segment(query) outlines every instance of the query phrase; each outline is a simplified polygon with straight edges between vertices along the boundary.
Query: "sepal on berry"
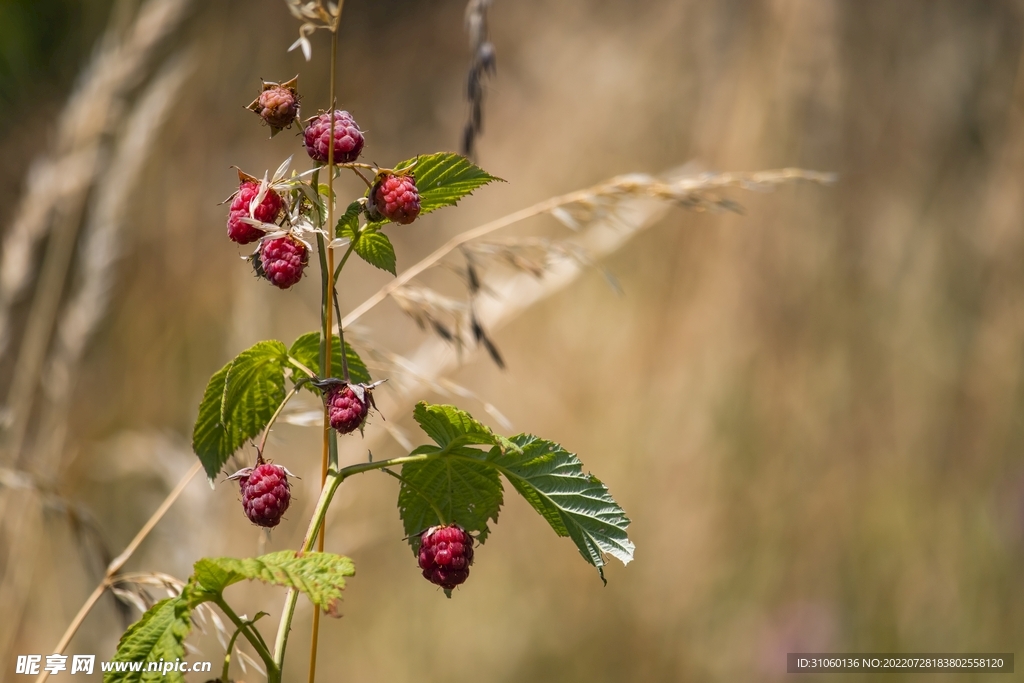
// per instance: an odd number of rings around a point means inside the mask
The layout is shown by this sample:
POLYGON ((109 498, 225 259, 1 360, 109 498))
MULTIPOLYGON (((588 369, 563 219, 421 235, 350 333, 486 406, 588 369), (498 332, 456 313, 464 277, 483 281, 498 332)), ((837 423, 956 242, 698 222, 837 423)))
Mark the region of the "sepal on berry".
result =
POLYGON ((262 92, 247 108, 259 115, 266 125, 270 126, 272 138, 283 129, 290 127, 299 115, 299 103, 300 97, 296 89, 298 76, 283 83, 263 82, 262 92))
POLYGON ((385 379, 369 384, 363 384, 351 383, 332 378, 328 379, 310 382, 323 391, 324 400, 327 407, 331 426, 341 434, 348 434, 358 429, 362 430, 370 408, 377 409, 372 394, 373 389, 382 384, 385 379))

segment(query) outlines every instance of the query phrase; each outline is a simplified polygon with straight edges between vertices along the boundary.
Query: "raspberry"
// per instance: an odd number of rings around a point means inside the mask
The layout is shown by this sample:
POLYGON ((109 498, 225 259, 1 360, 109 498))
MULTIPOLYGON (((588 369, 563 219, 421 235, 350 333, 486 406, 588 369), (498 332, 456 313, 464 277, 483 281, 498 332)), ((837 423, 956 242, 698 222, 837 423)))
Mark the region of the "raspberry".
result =
POLYGON ((411 174, 401 175, 384 174, 375 185, 372 192, 372 197, 376 210, 382 215, 393 222, 400 224, 408 224, 414 221, 420 212, 420 197, 415 184, 415 179, 411 174))
POLYGON ((297 77, 281 84, 265 82, 261 93, 248 108, 258 114, 272 129, 271 137, 277 134, 281 129, 289 127, 297 117, 299 112, 299 97, 295 86, 297 82, 297 77))
MULTIPOLYGON (((227 231, 229 238, 239 244, 248 244, 261 238, 265 234, 262 230, 243 221, 244 218, 250 218, 249 208, 252 201, 259 193, 261 183, 252 181, 245 181, 240 184, 239 191, 235 194, 230 206, 227 224, 227 231)), ((255 208, 251 217, 265 223, 274 223, 283 205, 283 200, 274 190, 268 188, 263 199, 255 208)))
POLYGON ((342 434, 348 434, 361 426, 367 416, 369 407, 369 401, 365 392, 361 398, 350 385, 335 385, 326 392, 326 401, 329 408, 329 417, 331 426, 342 434))
MULTIPOLYGON (((359 157, 365 141, 355 121, 347 111, 334 110, 334 163, 352 163, 359 157)), ((324 113, 311 119, 304 131, 304 145, 310 157, 317 162, 326 163, 328 160, 331 120, 330 114, 324 113)))
POLYGON ((260 464, 246 476, 240 476, 239 481, 244 511, 251 522, 262 527, 269 528, 277 526, 290 503, 290 485, 287 479, 287 472, 283 467, 265 462, 260 464))
POLYGON ((473 538, 461 527, 456 524, 446 526, 433 526, 421 534, 418 562, 424 578, 449 591, 462 583, 468 578, 469 570, 474 558, 473 538))
POLYGON ((308 249, 303 242, 286 235, 281 237, 265 241, 260 248, 260 261, 264 275, 271 283, 281 289, 286 289, 297 283, 301 278, 307 262, 308 249))

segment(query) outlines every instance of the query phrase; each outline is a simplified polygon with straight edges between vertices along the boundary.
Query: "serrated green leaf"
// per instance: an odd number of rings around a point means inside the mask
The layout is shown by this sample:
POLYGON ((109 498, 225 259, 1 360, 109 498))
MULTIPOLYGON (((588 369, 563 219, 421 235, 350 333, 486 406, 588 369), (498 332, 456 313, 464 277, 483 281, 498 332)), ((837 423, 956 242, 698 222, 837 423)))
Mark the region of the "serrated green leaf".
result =
MULTIPOLYGON (((458 201, 480 187, 491 182, 503 180, 489 174, 462 156, 451 152, 442 152, 428 155, 423 155, 401 162, 395 167, 397 171, 411 167, 411 171, 420 197, 420 216, 441 208, 456 205, 458 201)), ((388 222, 370 223, 370 226, 378 226, 388 222)))
POLYGON ((185 656, 184 640, 191 629, 190 610, 186 600, 180 597, 162 600, 146 611, 140 619, 126 630, 122 636, 111 664, 112 671, 103 671, 103 683, 183 682, 184 678, 181 672, 145 671, 149 662, 173 662, 185 656))
MULTIPOLYGON (((321 334, 318 330, 301 335, 293 344, 289 351, 289 355, 319 376, 320 372, 319 361, 319 349, 321 334)), ((354 349, 346 341, 345 348, 351 382, 368 384, 373 381, 365 364, 354 349)), ((341 343, 338 335, 334 335, 331 347, 331 374, 339 378, 342 373, 341 343)), ((305 377, 306 373, 290 362, 296 370, 296 377, 305 377)), ((316 388, 307 384, 303 386, 313 392, 319 392, 316 388)))
POLYGON ((335 231, 336 238, 347 238, 354 241, 358 230, 359 216, 362 211, 362 205, 357 200, 348 206, 345 213, 340 217, 336 224, 335 231))
POLYGON ((443 152, 434 154, 421 156, 400 164, 399 168, 411 166, 420 197, 421 215, 439 208, 455 205, 458 200, 468 195, 481 186, 501 179, 491 175, 471 162, 466 157, 450 152, 443 152))
POLYGON ((321 608, 330 616, 340 616, 340 603, 345 585, 345 578, 353 576, 355 571, 352 561, 348 558, 328 553, 311 552, 299 555, 293 550, 284 550, 249 559, 224 558, 204 558, 194 564, 194 578, 203 589, 215 593, 220 593, 228 586, 244 580, 258 580, 269 584, 294 588, 305 594, 313 604, 321 608))
POLYGON ((201 461, 209 479, 214 480, 232 454, 248 440, 257 436, 264 428, 284 398, 284 365, 288 356, 284 345, 277 341, 263 341, 243 352, 213 375, 204 393, 193 432, 193 450, 201 461))
POLYGON ((460 448, 445 456, 423 462, 407 463, 401 469, 402 480, 398 503, 406 534, 415 553, 418 549, 419 533, 442 522, 457 523, 470 532, 475 532, 479 541, 484 543, 489 533, 488 520, 496 521, 503 501, 503 491, 497 470, 486 462, 484 453, 476 449, 460 448), (445 519, 440 519, 435 508, 439 509, 445 519))
POLYGON ((396 275, 396 257, 394 249, 388 237, 381 232, 363 231, 354 242, 354 250, 363 260, 377 268, 396 275))
POLYGON ((414 409, 414 418, 428 436, 443 448, 447 447, 472 444, 483 445, 498 445, 498 438, 489 428, 476 420, 466 412, 450 405, 438 405, 419 402, 414 409))
POLYGON ((635 547, 626 534, 629 519, 600 480, 583 472, 581 460, 556 443, 523 434, 510 439, 521 448, 521 452, 492 450, 489 458, 501 471, 514 487, 549 523, 558 535, 571 537, 583 557, 603 574, 604 556, 609 554, 627 565, 633 558, 635 547))
POLYGON ((570 537, 586 561, 597 568, 602 578, 607 554, 627 564, 633 559, 634 546, 625 533, 630 521, 599 479, 583 472, 579 459, 556 443, 528 435, 519 435, 508 439, 495 434, 464 411, 448 405, 432 405, 421 402, 414 409, 414 418, 438 446, 420 446, 410 455, 426 455, 429 459, 404 464, 398 506, 406 530, 415 551, 418 541, 416 534, 440 521, 457 522, 469 530, 479 532, 481 542, 489 532, 488 520, 496 520, 503 498, 499 472, 545 518, 558 535, 570 537), (491 445, 487 452, 473 447, 491 445))

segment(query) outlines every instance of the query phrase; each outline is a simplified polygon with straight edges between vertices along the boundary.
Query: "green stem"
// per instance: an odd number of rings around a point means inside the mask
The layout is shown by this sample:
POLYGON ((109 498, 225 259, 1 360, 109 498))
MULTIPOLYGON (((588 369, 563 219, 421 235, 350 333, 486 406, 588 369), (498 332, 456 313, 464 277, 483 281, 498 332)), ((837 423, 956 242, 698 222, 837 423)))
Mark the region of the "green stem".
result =
MULTIPOLYGON (((341 352, 343 371, 343 379, 347 382, 351 381, 347 355, 347 350, 345 346, 343 328, 339 324, 339 340, 341 347, 341 352)), ((335 288, 334 295, 334 300, 335 310, 339 321, 341 316, 338 293, 335 288)), ((337 461, 335 461, 332 466, 337 467, 337 461)))
MULTIPOLYGON (((332 499, 341 483, 350 476, 364 472, 412 462, 423 462, 444 453, 435 453, 411 455, 347 466, 339 470, 333 468, 329 471, 304 539, 301 552, 309 552, 312 548, 332 499)), ((275 661, 279 663, 283 662, 298 596, 298 592, 292 587, 287 594, 275 645, 275 661)))
POLYGON ((289 392, 277 408, 264 429, 258 450, 258 454, 262 455, 270 430, 289 401, 296 394, 300 387, 297 383, 289 392))
MULTIPOLYGON (((349 246, 338 265, 335 271, 335 280, 337 280, 343 268, 354 249, 355 244, 355 240, 350 242, 349 246)), ((358 234, 357 237, 358 240, 358 234)))
POLYGON ((222 674, 220 679, 221 683, 227 683, 230 681, 229 676, 231 657, 237 637, 242 633, 241 629, 236 629, 227 646, 222 670, 222 674))
POLYGON ((264 644, 261 638, 257 638, 250 629, 251 624, 244 621, 227 605, 222 596, 218 595, 213 601, 246 638, 263 661, 267 669, 268 683, 280 683, 281 677, 281 670, 274 658, 264 644))

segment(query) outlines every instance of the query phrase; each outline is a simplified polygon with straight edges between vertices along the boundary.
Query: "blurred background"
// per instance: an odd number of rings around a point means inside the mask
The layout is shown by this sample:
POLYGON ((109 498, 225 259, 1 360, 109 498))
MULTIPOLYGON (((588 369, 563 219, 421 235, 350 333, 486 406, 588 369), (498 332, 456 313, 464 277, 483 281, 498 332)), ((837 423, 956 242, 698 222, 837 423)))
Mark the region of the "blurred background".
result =
MULTIPOLYGON (((792 166, 839 173, 835 186, 785 185, 770 193, 729 192, 745 213, 672 210, 602 261, 624 290, 616 295, 598 272, 588 272, 492 334, 508 365, 502 372, 480 353, 446 375, 480 399, 382 389, 388 422, 421 443, 409 417, 413 399, 454 402, 505 432, 533 431, 576 451, 630 514, 636 561, 607 567, 608 586, 525 504, 511 495, 467 582, 450 601, 419 576, 396 511, 397 482, 371 473, 344 484, 329 518, 327 548, 355 559, 341 619, 321 622, 319 677, 347 681, 683 681, 784 679, 786 652, 1019 652, 1024 634, 1024 421, 1024 89, 1024 6, 1014 2, 782 0, 749 2, 496 0, 487 15, 499 69, 488 85, 477 160, 506 181, 393 233, 400 272, 452 235, 534 203, 627 172, 659 173, 691 161, 691 170, 746 171, 792 166), (513 425, 509 430, 484 413, 480 401, 491 402, 513 425)), ((0 96, 6 116, 0 136, 0 401, 4 401, 0 501, 0 677, 13 681, 15 654, 48 654, 103 572, 191 465, 190 432, 205 383, 234 354, 261 338, 291 340, 319 324, 315 277, 284 293, 255 280, 224 232, 225 200, 238 186, 233 164, 258 177, 292 153, 302 169, 307 161, 295 129, 273 138, 245 108, 266 81, 298 77, 305 117, 327 106, 328 34, 312 35, 313 62, 287 50, 299 28, 282 0, 4 1, 0 2, 0 96)), ((339 101, 368 133, 364 160, 387 165, 422 152, 458 148, 468 109, 464 91, 470 58, 462 1, 347 1, 339 51, 339 101)), ((242 516, 235 486, 194 481, 125 568, 185 578, 202 555, 243 555, 298 546, 318 490, 319 429, 282 424, 272 435, 267 454, 302 477, 286 520, 268 540, 242 516)), ((93 610, 67 651, 109 658, 125 625, 140 614, 107 596, 93 610)), ((360 334, 383 349, 411 355, 431 340, 390 301, 360 320, 360 334)), ((375 417, 365 436, 342 439, 342 462, 403 454, 375 417)), ((228 595, 241 612, 269 611, 264 634, 273 634, 284 591, 239 585, 228 595)), ((390 278, 360 262, 345 272, 340 307, 351 310, 390 278)), ((311 610, 301 600, 289 649, 287 681, 305 680, 311 610)), ((543 217, 508 234, 565 236, 566 227, 543 217)), ((223 652, 212 629, 191 639, 206 660, 223 652)), ((439 271, 428 280, 444 290, 455 278, 439 271)), ((339 192, 362 191, 346 177, 339 192)))

